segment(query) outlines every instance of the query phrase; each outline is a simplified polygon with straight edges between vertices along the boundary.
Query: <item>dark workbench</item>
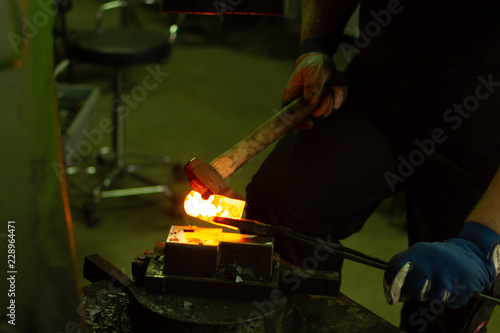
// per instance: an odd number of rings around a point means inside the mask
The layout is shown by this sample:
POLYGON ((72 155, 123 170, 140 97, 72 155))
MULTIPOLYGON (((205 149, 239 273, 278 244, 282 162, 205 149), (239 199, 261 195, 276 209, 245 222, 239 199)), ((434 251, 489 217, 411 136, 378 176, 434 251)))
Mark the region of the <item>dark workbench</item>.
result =
POLYGON ((338 297, 323 296, 305 295, 295 294, 295 306, 303 320, 304 326, 303 333, 329 333, 333 332, 344 333, 394 333, 402 331, 385 320, 343 294, 339 293, 338 297))
MULTIPOLYGON (((306 295, 295 294, 294 299, 297 312, 293 333, 330 333, 334 332, 345 333, 360 333, 364 332, 375 333, 394 333, 402 331, 383 319, 346 296, 341 294, 337 297, 306 295)), ((134 313, 130 313, 129 309, 130 301, 129 296, 124 290, 114 287, 107 281, 99 281, 83 288, 83 299, 85 306, 86 321, 88 325, 89 332, 116 332, 131 333, 148 332, 148 326, 143 330, 132 329, 134 313)), ((166 326, 165 332, 170 332, 166 326)))

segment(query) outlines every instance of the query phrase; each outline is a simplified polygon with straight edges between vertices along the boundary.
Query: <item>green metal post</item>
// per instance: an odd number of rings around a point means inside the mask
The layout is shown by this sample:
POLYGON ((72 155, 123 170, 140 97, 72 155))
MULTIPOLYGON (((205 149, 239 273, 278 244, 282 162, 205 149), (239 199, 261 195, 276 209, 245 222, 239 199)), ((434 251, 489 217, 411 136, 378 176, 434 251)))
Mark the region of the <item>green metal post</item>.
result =
POLYGON ((81 312, 75 265, 76 257, 64 176, 60 169, 54 169, 52 165, 62 165, 62 153, 58 123, 55 81, 53 75, 53 50, 52 27, 54 15, 52 0, 0 0, 0 122, 0 331, 7 331, 6 326, 18 332, 80 332, 81 312))

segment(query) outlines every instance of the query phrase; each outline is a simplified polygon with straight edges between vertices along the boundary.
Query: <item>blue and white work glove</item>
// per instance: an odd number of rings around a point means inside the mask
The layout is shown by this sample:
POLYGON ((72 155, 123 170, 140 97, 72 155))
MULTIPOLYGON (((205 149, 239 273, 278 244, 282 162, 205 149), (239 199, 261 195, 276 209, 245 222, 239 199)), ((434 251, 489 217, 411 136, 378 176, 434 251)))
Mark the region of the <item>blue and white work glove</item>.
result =
POLYGON ((441 243, 416 243, 407 250, 400 253, 393 257, 388 264, 384 276, 384 286, 387 302, 392 305, 400 301, 405 301, 412 297, 419 300, 440 300, 450 307, 456 308, 464 306, 473 295, 481 293, 491 288, 496 277, 500 272, 500 236, 488 227, 475 222, 467 222, 458 237, 449 239, 441 243))

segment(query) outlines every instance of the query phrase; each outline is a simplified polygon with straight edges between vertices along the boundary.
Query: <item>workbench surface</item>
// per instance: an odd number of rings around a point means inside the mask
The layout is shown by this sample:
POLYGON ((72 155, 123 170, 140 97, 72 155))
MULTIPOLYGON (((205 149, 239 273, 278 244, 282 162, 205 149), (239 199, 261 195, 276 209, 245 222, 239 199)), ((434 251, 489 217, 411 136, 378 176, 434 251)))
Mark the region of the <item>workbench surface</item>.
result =
MULTIPOLYGON (((296 311, 293 333, 330 333, 334 332, 345 333, 397 333, 402 331, 348 297, 340 293, 337 297, 295 294, 294 299, 296 311)), ((112 287, 108 281, 99 281, 83 288, 83 299, 85 307, 86 320, 89 332, 95 333, 106 332, 138 333, 143 330, 135 328, 133 316, 129 310, 130 303, 129 294, 124 290, 112 287)), ((164 332, 170 332, 166 326, 164 332)), ((145 326, 144 333, 149 330, 145 326)), ((174 333, 180 333, 177 329, 174 333)))

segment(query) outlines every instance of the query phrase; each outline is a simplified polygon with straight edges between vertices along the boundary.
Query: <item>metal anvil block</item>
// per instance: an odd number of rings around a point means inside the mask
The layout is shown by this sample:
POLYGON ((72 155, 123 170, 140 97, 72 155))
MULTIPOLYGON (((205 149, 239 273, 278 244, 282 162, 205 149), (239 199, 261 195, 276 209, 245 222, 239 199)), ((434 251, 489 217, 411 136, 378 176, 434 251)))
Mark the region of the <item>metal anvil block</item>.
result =
POLYGON ((220 242, 218 248, 218 267, 220 271, 223 268, 227 270, 231 268, 235 269, 237 272, 240 267, 240 273, 246 272, 247 275, 252 275, 258 279, 267 280, 271 279, 273 263, 273 248, 272 244, 244 243, 220 242))
POLYGON ((243 299, 267 299, 279 289, 286 293, 295 292, 299 293, 303 292, 322 295, 337 295, 339 287, 339 272, 305 271, 280 260, 279 254, 274 253, 273 237, 266 237, 234 233, 224 233, 220 228, 202 228, 194 226, 172 226, 166 241, 156 243, 154 251, 146 256, 138 257, 134 263, 137 281, 144 281, 144 289, 146 293, 154 293, 174 295, 189 295, 243 299))
POLYGON ((172 226, 165 244, 164 275, 195 277, 211 277, 225 279, 233 277, 245 280, 271 280, 273 260, 273 238, 234 233, 225 233, 219 228, 202 228, 195 226, 172 226))
POLYGON ((164 273, 167 275, 185 276, 198 277, 212 277, 217 271, 217 247, 215 246, 196 245, 179 243, 165 242, 165 258, 164 273))

